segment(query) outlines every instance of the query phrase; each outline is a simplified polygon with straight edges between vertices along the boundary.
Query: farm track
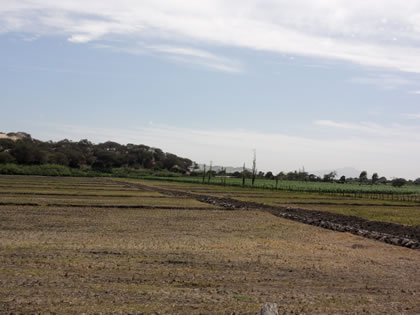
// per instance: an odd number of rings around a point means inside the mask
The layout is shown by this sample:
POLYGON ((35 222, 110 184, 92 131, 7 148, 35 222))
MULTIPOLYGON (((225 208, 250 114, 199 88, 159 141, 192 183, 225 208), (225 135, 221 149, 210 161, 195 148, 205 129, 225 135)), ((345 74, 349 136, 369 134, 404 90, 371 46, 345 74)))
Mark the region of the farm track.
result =
MULTIPOLYGON (((296 221, 302 223, 316 226, 339 232, 346 232, 394 245, 420 250, 420 228, 391 223, 367 220, 356 216, 348 216, 324 211, 310 210, 300 208, 279 206, 272 206, 254 202, 242 201, 231 198, 218 197, 176 190, 166 189, 139 184, 123 182, 119 182, 127 186, 135 187, 143 190, 155 191, 167 195, 179 197, 188 197, 198 201, 222 207, 228 210, 260 210, 268 212, 276 216, 296 221)), ((106 181, 111 182, 118 183, 117 181, 107 179, 106 181)))

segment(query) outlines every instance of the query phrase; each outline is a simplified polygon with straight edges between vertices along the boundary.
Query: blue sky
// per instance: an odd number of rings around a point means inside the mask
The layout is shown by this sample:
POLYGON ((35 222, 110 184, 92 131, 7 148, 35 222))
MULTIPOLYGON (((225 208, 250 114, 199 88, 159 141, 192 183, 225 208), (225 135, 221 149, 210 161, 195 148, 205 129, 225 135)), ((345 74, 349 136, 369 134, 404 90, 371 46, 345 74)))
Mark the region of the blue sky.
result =
POLYGON ((253 148, 257 150, 257 161, 259 170, 288 171, 304 167, 310 171, 350 166, 387 176, 420 177, 420 156, 420 3, 416 1, 369 1, 319 0, 280 1, 268 0, 218 1, 108 0, 16 1, 2 0, 0 6, 0 132, 25 131, 42 140, 69 138, 76 141, 85 138, 97 142, 111 140, 123 143, 144 143, 204 163, 232 166, 251 165, 253 148))

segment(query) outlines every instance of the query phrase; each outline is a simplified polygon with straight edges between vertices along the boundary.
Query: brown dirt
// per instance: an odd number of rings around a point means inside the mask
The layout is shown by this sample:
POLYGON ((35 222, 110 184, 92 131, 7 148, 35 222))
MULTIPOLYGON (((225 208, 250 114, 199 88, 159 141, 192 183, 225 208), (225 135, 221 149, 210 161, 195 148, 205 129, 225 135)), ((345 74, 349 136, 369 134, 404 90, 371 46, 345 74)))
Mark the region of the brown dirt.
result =
POLYGON ((345 233, 337 233, 279 218, 273 218, 272 214, 250 210, 224 211, 193 211, 163 210, 78 208, 0 207, 0 214, 0 308, 3 313, 45 313, 78 314, 82 313, 189 314, 256 314, 265 302, 278 302, 280 314, 350 314, 360 313, 381 314, 415 314, 420 312, 420 252, 383 244, 345 233))
POLYGON ((399 246, 407 247, 413 249, 420 249, 420 228, 392 223, 373 221, 354 216, 348 216, 324 211, 310 210, 292 207, 273 206, 254 202, 242 201, 231 198, 218 197, 194 193, 151 186, 140 184, 130 183, 129 185, 133 187, 137 187, 143 190, 151 190, 167 195, 193 198, 199 201, 223 207, 226 209, 257 209, 269 212, 277 216, 316 226, 341 232, 347 232, 369 238, 399 246))
MULTIPOLYGON (((0 205, 0 314, 82 314, 257 314, 265 302, 278 303, 280 314, 420 314, 420 251, 385 244, 347 233, 338 233, 274 216, 268 211, 252 210, 247 202, 242 210, 227 199, 208 199, 207 202, 221 204, 229 210, 212 206, 204 212, 194 196, 166 199, 169 209, 149 208, 132 208, 121 199, 121 209, 110 206, 99 208, 93 205, 99 197, 87 198, 84 206, 68 207, 64 198, 62 206, 22 206, 0 205), (201 209, 175 209, 180 205, 194 205, 201 209)), ((49 199, 47 195, 43 203, 61 202, 59 198, 49 199)), ((92 184, 100 186, 102 179, 90 180, 92 184)), ((42 179, 32 179, 33 187, 42 179)), ((209 196, 198 196, 204 200, 209 196)))

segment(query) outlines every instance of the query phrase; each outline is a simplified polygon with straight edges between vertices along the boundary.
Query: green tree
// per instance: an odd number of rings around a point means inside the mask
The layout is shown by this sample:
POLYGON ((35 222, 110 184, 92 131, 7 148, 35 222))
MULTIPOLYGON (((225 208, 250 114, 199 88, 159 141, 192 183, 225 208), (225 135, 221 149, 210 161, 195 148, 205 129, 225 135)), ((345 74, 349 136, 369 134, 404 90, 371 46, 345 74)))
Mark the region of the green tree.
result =
POLYGON ((368 180, 367 173, 366 171, 362 171, 359 176, 359 182, 360 184, 364 183, 368 180))
POLYGON ((57 152, 50 154, 48 158, 48 162, 52 164, 55 164, 67 166, 69 165, 69 161, 67 157, 64 153, 60 152, 57 152))
POLYGON ((377 180, 377 184, 386 184, 387 182, 387 178, 383 176, 381 177, 377 180))
POLYGON ((331 172, 327 174, 326 173, 323 177, 323 181, 325 182, 329 182, 333 181, 337 174, 334 170, 333 172, 331 172))
POLYGON ((13 163, 15 160, 15 158, 8 152, 0 152, 0 164, 2 164, 13 163))
POLYGON ((266 173, 265 176, 266 179, 274 179, 274 176, 272 172, 270 171, 266 173))
POLYGON ((43 164, 47 161, 46 156, 46 152, 42 151, 36 144, 31 141, 18 141, 15 148, 10 152, 19 164, 43 164))
POLYGON ((312 182, 320 181, 320 178, 317 176, 313 174, 309 174, 308 176, 308 180, 312 182))
POLYGON ((277 176, 279 180, 283 180, 287 179, 287 175, 283 172, 279 172, 277 175, 277 176))
POLYGON ((400 187, 404 186, 407 182, 407 180, 403 178, 396 178, 392 180, 392 186, 396 187, 400 187))
POLYGON ((372 181, 372 184, 376 184, 378 181, 379 177, 377 173, 373 173, 371 181, 372 181))

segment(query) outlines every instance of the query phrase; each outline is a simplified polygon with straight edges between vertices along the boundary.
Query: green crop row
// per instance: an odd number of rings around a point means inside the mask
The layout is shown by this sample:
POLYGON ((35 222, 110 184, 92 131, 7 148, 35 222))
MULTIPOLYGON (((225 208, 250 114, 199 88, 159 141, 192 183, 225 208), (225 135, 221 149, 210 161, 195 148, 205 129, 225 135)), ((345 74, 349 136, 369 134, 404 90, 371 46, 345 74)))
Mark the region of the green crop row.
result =
MULTIPOLYGON (((278 181, 266 179, 257 179, 253 187, 251 184, 251 179, 246 179, 244 187, 251 188, 251 187, 275 190, 283 190, 301 192, 335 193, 340 194, 344 193, 351 194, 380 194, 395 195, 420 194, 420 189, 419 185, 408 185, 401 187, 394 187, 389 184, 380 184, 376 185, 345 183, 347 184, 316 182, 292 181, 278 181)), ((143 177, 143 179, 147 179, 171 181, 189 183, 198 183, 218 185, 233 186, 242 187, 242 179, 236 178, 213 178, 208 181, 207 177, 203 182, 203 179, 198 177, 179 177, 175 178, 148 176, 143 177)))

